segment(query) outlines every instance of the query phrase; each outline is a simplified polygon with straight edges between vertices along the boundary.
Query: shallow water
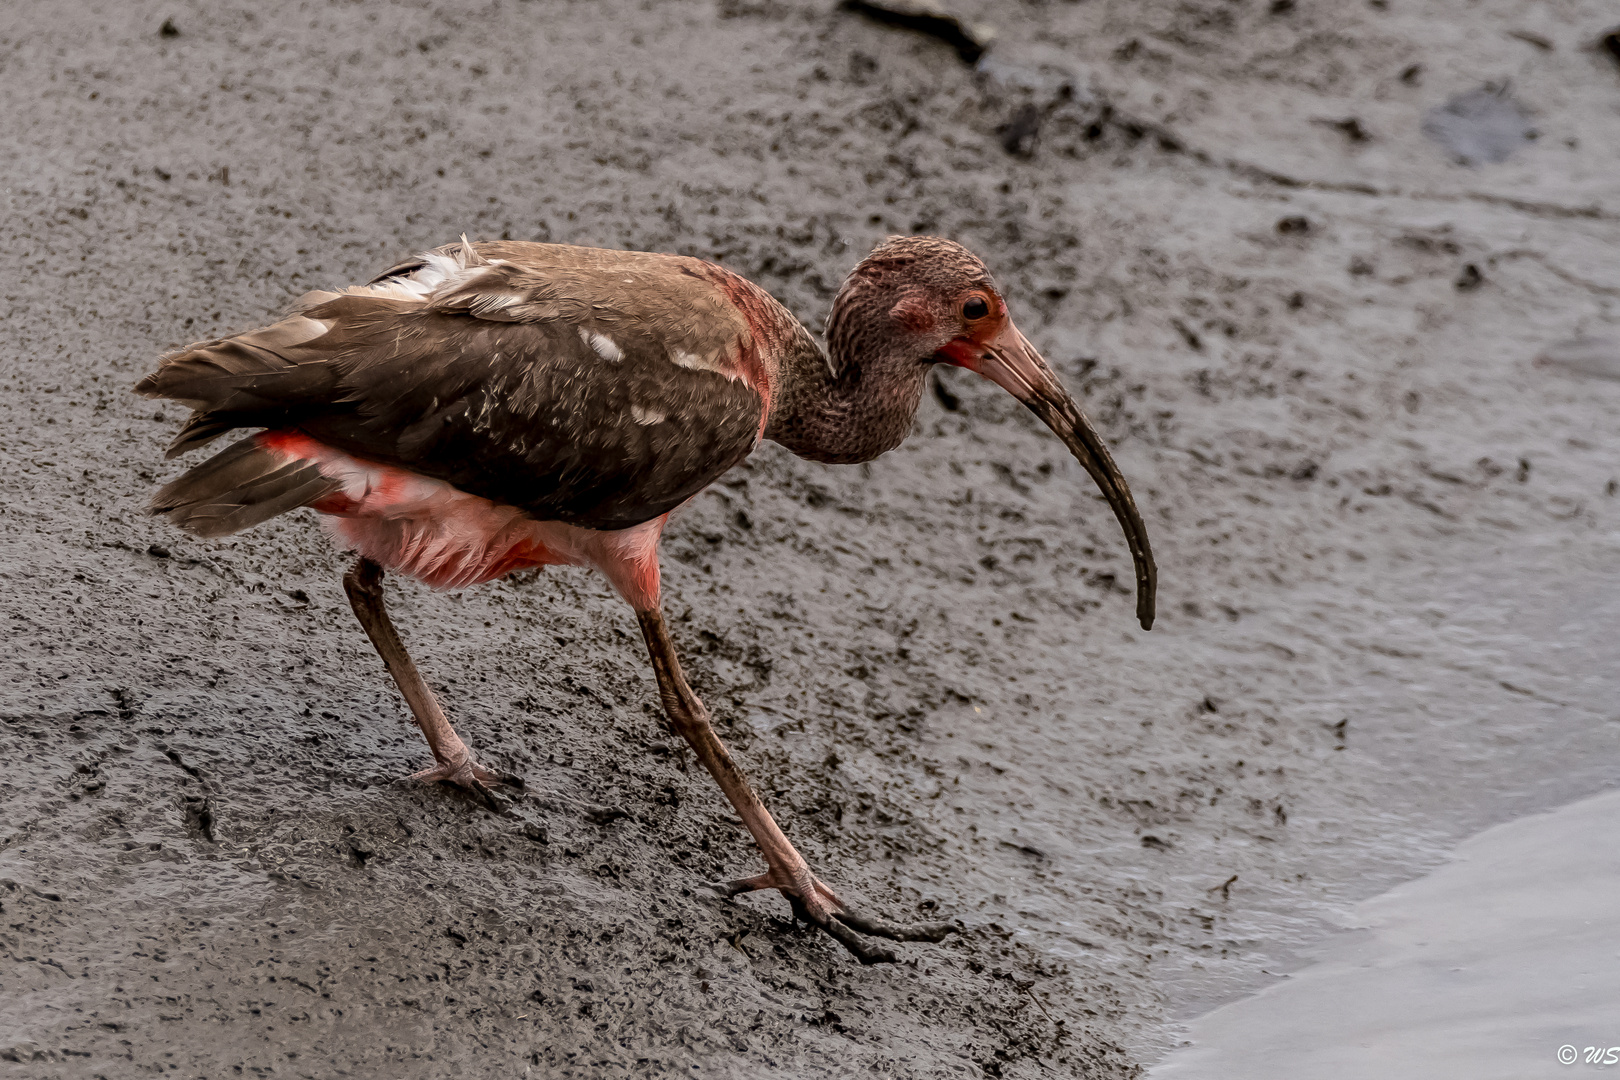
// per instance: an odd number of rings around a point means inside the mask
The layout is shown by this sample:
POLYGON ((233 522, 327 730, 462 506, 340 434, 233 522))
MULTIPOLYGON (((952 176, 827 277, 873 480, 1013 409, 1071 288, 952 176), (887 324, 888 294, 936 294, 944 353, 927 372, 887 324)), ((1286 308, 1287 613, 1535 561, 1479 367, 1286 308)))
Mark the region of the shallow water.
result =
POLYGON ((1502 89, 1486 86, 1457 96, 1430 111, 1424 119, 1423 130, 1428 137, 1446 147, 1463 163, 1474 166, 1505 161, 1536 136, 1524 109, 1502 89))
POLYGON ((1199 1080, 1218 1077, 1275 1078, 1519 1080, 1577 1074, 1620 1064, 1620 854, 1612 840, 1620 826, 1620 790, 1489 829, 1461 845, 1452 861, 1434 872, 1357 906, 1361 927, 1326 944, 1318 963, 1254 996, 1213 1011, 1190 1024, 1192 1045, 1173 1054, 1148 1074, 1156 1080, 1199 1080))

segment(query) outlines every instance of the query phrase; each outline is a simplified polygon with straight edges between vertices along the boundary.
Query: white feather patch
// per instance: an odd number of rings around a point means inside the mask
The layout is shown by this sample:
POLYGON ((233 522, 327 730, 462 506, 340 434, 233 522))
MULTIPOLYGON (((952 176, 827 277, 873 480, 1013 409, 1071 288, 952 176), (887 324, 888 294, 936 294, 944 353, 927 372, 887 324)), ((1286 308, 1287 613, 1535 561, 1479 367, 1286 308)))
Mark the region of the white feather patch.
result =
POLYGON ((578 332, 582 340, 604 360, 615 363, 623 360, 624 354, 617 344, 605 335, 579 327, 578 332))
POLYGON ((374 295, 395 299, 420 302, 425 299, 425 294, 414 287, 407 278, 394 278, 389 280, 366 286, 359 285, 347 287, 344 292, 355 295, 374 295))
POLYGON ((457 256, 430 252, 422 254, 424 265, 401 280, 402 284, 425 297, 465 269, 462 262, 457 256))
POLYGON ((639 405, 631 404, 631 416, 638 425, 651 426, 664 422, 667 418, 667 414, 660 410, 645 408, 639 405))
MULTIPOLYGON (((493 266, 502 264, 504 260, 484 260, 464 240, 463 246, 449 253, 427 252, 418 255, 424 264, 411 273, 369 286, 369 292, 401 299, 428 300, 434 293, 465 286, 493 266)), ((489 298, 478 297, 476 314, 501 308, 515 302, 515 298, 491 294, 489 298)))
POLYGON ((729 370, 720 364, 703 357, 684 351, 677 350, 669 353, 669 359, 678 366, 693 370, 709 371, 722 375, 733 381, 737 381, 742 378, 737 372, 729 370))

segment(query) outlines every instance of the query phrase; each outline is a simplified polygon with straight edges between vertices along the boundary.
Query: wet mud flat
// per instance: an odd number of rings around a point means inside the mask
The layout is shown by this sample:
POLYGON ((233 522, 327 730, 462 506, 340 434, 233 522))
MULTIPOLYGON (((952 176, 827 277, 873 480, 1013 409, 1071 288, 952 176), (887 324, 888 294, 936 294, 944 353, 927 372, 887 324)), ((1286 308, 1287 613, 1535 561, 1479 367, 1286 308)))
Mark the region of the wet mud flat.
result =
POLYGON ((0 360, 0 572, 8 630, 0 684, 0 1076, 665 1075, 1133 1076, 1175 1041, 1175 1020, 1265 985, 1364 899, 1435 864, 1461 835, 1611 785, 1620 738, 1606 630, 1620 601, 1612 429, 1620 383, 1532 360, 1560 342, 1609 338, 1618 324, 1614 61, 1590 48, 1605 12, 1575 3, 1543 16, 1508 3, 1368 6, 1089 3, 997 8, 998 39, 974 71, 948 44, 823 4, 504 4, 371 6, 51 5, 0 14, 7 322, 0 360), (819 468, 768 446, 690 506, 664 543, 669 614, 695 685, 786 830, 830 883, 893 916, 961 917, 966 933, 865 970, 767 896, 717 902, 700 883, 754 871, 748 839, 702 771, 661 728, 632 617, 599 580, 567 571, 520 577, 458 595, 390 585, 395 618, 447 709, 481 753, 529 781, 506 817, 397 779, 427 763, 420 739, 346 606, 338 554, 304 515, 216 544, 180 537, 141 513, 178 415, 126 392, 165 348, 253 325, 305 290, 354 280, 461 232, 695 253, 754 277, 815 326, 847 268, 887 232, 937 232, 966 242, 995 269, 1025 328, 1090 409, 1137 493, 1161 564, 1161 621, 1150 635, 1134 628, 1128 559, 1106 508, 1054 439, 994 387, 947 376, 903 448, 864 468, 819 468), (1465 166, 1424 135, 1424 116, 1459 95, 1508 79, 1538 136, 1502 162, 1465 166))

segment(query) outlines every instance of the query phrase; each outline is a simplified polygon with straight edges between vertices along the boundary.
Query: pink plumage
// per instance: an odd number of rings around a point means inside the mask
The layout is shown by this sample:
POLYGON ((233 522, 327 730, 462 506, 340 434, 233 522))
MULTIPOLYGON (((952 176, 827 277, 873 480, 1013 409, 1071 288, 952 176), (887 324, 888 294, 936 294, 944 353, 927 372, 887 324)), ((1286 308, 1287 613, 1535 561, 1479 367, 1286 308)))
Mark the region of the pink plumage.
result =
POLYGON ((339 544, 389 569, 403 572, 437 589, 463 589, 524 569, 550 565, 578 565, 600 569, 624 598, 641 610, 657 604, 659 594, 656 551, 668 514, 623 530, 592 530, 554 521, 537 521, 516 508, 466 493, 444 482, 408 470, 354 457, 292 429, 258 433, 255 441, 284 464, 311 463, 342 487, 311 505, 339 544))

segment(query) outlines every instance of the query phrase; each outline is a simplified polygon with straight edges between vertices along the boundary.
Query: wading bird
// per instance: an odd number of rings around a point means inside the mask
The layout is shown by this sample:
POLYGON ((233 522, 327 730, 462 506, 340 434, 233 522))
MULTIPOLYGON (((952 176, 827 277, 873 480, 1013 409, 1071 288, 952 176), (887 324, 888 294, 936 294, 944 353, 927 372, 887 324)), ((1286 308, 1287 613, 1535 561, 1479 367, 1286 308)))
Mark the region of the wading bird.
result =
POLYGON ((684 676, 661 611, 657 546, 670 514, 769 438, 810 461, 858 464, 896 447, 909 431, 930 367, 943 363, 974 370, 1011 392, 1056 433, 1101 488, 1124 530, 1135 563, 1138 619, 1146 629, 1153 621, 1155 572, 1146 532, 1128 487, 1098 435, 1040 355, 1016 328, 986 266, 960 244, 933 237, 891 237, 854 268, 834 299, 822 347, 767 292, 715 264, 689 257, 522 242, 468 242, 466 238, 387 269, 367 285, 305 295, 279 323, 169 354, 136 392, 183 402, 195 411, 167 451, 170 459, 238 428, 262 429, 186 472, 155 494, 152 509, 200 537, 226 536, 301 506, 316 509, 335 540, 359 555, 343 581, 354 611, 418 722, 438 763, 415 778, 451 782, 498 806, 486 785, 518 782, 482 765, 451 725, 406 650, 385 609, 382 582, 385 567, 438 588, 459 589, 527 568, 564 563, 599 569, 637 614, 668 719, 719 784, 765 856, 765 873, 713 887, 724 895, 777 888, 800 917, 825 929, 865 963, 895 959, 875 938, 938 941, 950 924, 904 926, 860 915, 817 878, 781 831, 724 747, 684 676))

